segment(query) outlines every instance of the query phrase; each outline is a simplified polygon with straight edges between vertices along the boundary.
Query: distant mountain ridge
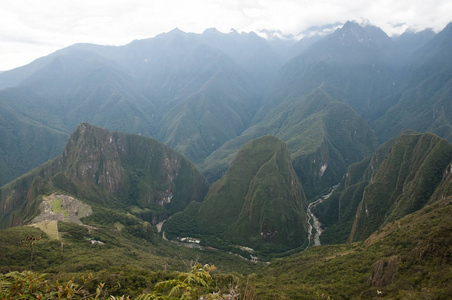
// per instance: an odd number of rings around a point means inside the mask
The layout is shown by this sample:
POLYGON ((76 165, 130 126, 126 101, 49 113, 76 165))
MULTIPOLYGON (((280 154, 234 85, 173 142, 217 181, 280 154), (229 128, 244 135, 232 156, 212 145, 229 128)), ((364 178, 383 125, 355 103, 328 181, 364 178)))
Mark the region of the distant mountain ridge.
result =
POLYGON ((446 28, 425 44, 413 53, 413 60, 409 75, 400 90, 392 96, 386 98, 383 102, 389 101, 393 102, 393 106, 386 110, 384 114, 377 119, 369 122, 379 136, 384 140, 393 137, 407 128, 421 132, 431 131, 452 142, 452 105, 450 100, 452 97, 451 91, 452 83, 452 60, 450 54, 452 47, 452 22, 446 28))
POLYGON ((389 38, 380 28, 351 21, 312 30, 332 31, 330 35, 308 37, 297 42, 278 39, 265 40, 253 33, 245 34, 232 31, 227 35, 210 28, 202 34, 185 33, 177 29, 153 38, 118 47, 76 44, 20 68, 0 74, 0 229, 0 267, 0 273, 32 268, 56 276, 59 272, 68 277, 81 272, 93 272, 119 297, 133 290, 134 296, 152 289, 160 279, 175 278, 174 270, 181 270, 196 261, 220 266, 208 291, 219 292, 222 284, 233 295, 260 299, 289 298, 445 298, 451 296, 452 164, 452 87, 452 23, 438 34, 428 30, 418 33, 408 32, 397 38, 389 38), (322 226, 321 247, 311 247, 310 240, 316 216, 322 226), (24 239, 43 236, 36 248, 22 247, 24 239))
POLYGON ((364 120, 346 105, 332 98, 320 88, 303 97, 288 97, 276 107, 270 111, 258 122, 249 128, 238 137, 229 141, 209 156, 202 167, 202 169, 210 181, 227 168, 228 163, 232 160, 231 156, 245 143, 264 134, 272 134, 285 141, 287 144, 294 163, 294 168, 304 187, 308 199, 321 192, 333 185, 338 183, 349 164, 360 160, 374 151, 378 144, 375 136, 364 120))
MULTIPOLYGON (((23 67, 0 74, 0 87, 10 87, 0 91, 0 100, 14 110, 37 124, 68 136, 79 123, 86 122, 113 130, 152 136, 185 155, 201 168, 211 182, 218 179, 226 169, 236 151, 247 141, 268 134, 276 135, 288 143, 291 153, 301 153, 300 144, 313 145, 302 141, 309 132, 295 132, 289 128, 310 127, 319 134, 323 131, 326 148, 335 158, 329 161, 324 178, 318 188, 313 187, 312 171, 306 175, 296 166, 297 173, 305 184, 309 197, 323 190, 339 180, 348 165, 355 161, 335 145, 333 133, 315 127, 322 123, 320 114, 314 114, 308 119, 295 121, 296 110, 309 111, 304 105, 315 105, 315 98, 323 92, 334 101, 343 102, 352 109, 346 115, 354 115, 353 110, 371 125, 367 130, 374 130, 381 143, 405 129, 414 129, 422 132, 430 130, 448 139, 450 126, 447 89, 448 63, 440 70, 434 67, 429 78, 422 78, 424 67, 448 54, 447 27, 432 40, 432 32, 412 33, 393 41, 378 27, 348 21, 341 28, 337 23, 324 28, 337 30, 317 40, 302 40, 294 44, 275 39, 266 40, 253 33, 221 33, 211 28, 202 34, 185 33, 177 29, 150 39, 136 41, 120 47, 79 44, 63 49, 23 67), (422 90, 410 114, 404 113, 416 88, 422 90), (424 103, 430 98, 434 84, 444 92, 433 96, 437 104, 432 105, 424 103), (397 122, 394 113, 405 117, 397 122), (397 63, 405 50, 404 60, 397 63), (416 59, 423 63, 413 63, 416 59)), ((29 160, 30 152, 24 152, 22 169, 12 163, 14 159, 3 159, 8 174, 18 174, 53 157, 50 152, 37 161, 29 160)), ((371 153, 376 146, 371 133, 366 133, 370 139, 360 141, 352 153, 356 153, 358 160, 371 153)), ((364 121, 360 120, 353 125, 341 123, 327 125, 340 131, 359 132, 364 121)), ((305 168, 318 172, 320 165, 309 165, 305 168)), ((1 183, 5 183, 12 178, 4 175, 1 183)), ((48 135, 48 145, 56 137, 48 135)))
POLYGON ((28 118, 22 113, 16 110, 0 99, 0 185, 16 178, 28 171, 31 166, 38 166, 49 159, 50 157, 54 157, 59 154, 67 139, 65 132, 47 126, 28 118))
POLYGON ((69 134, 80 122, 87 122, 114 130, 141 134, 154 137, 183 153, 194 161, 199 161, 226 141, 246 129, 258 106, 261 92, 257 85, 265 85, 263 76, 267 78, 280 67, 278 59, 268 44, 266 53, 261 46, 247 51, 238 51, 231 45, 263 43, 262 39, 256 36, 240 35, 221 35, 218 39, 217 34, 207 32, 203 35, 186 34, 176 30, 149 40, 135 41, 123 47, 108 47, 85 44, 76 44, 34 62, 28 66, 2 74, 0 83, 15 79, 15 86, 1 91, 0 98, 14 109, 20 111, 29 118, 52 128, 69 134), (265 70, 254 53, 265 56, 271 70, 265 70), (213 46, 226 37, 219 46, 237 51, 229 55, 213 46), (215 122, 222 119, 229 120, 220 127, 215 122), (239 66, 236 60, 245 64, 239 66))

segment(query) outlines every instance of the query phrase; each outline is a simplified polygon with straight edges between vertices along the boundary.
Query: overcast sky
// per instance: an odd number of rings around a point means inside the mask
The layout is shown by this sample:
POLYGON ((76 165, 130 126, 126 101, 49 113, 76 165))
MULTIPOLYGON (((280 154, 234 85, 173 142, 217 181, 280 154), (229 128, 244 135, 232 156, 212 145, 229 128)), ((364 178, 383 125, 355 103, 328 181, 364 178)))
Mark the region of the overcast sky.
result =
POLYGON ((149 38, 177 27, 183 31, 202 33, 204 29, 214 27, 223 32, 229 32, 231 28, 246 32, 264 29, 279 30, 287 34, 297 34, 309 27, 351 20, 363 21, 367 20, 372 24, 380 27, 389 35, 400 34, 408 28, 419 30, 429 27, 438 32, 452 21, 452 0, 360 0, 242 0, 110 0, 0 0, 0 70, 8 70, 28 63, 37 58, 51 53, 61 48, 80 42, 108 45, 124 45, 135 39, 149 38))

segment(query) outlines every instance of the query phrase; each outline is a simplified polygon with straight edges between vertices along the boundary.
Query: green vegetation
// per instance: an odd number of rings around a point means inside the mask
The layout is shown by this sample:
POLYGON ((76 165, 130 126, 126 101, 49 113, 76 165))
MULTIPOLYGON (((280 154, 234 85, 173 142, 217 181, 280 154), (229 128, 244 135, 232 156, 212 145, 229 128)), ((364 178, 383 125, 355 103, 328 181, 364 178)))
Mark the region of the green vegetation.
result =
MULTIPOLYGON (((115 133, 83 123, 79 126, 71 136, 62 154, 52 161, 1 188, 0 201, 4 210, 0 226, 19 225, 31 220, 38 212, 37 207, 41 200, 40 196, 56 191, 74 196, 85 201, 90 205, 116 209, 129 210, 146 221, 157 222, 176 212, 184 209, 189 202, 202 200, 208 188, 207 182, 191 162, 173 150, 152 139, 131 134, 115 133), (136 207, 141 209, 138 213, 136 207)), ((52 205, 54 212, 62 211, 55 200, 52 205)))
POLYGON ((69 216, 69 214, 62 206, 61 200, 59 199, 53 199, 51 202, 51 209, 56 213, 61 212, 65 218, 69 216))
POLYGON ((54 239, 58 239, 58 222, 55 220, 51 221, 43 221, 29 225, 39 229, 45 233, 49 238, 54 239))
POLYGON ((317 89, 306 95, 288 96, 275 107, 269 109, 264 107, 260 121, 245 131, 240 137, 230 140, 208 157, 202 166, 203 173, 207 176, 208 180, 218 179, 222 172, 225 172, 234 155, 246 142, 267 134, 272 134, 286 142, 293 161, 293 166, 302 184, 308 199, 321 194, 339 182, 347 167, 350 163, 357 162, 373 152, 377 147, 377 140, 370 128, 363 119, 346 105, 336 100, 321 89, 317 89))
MULTIPOLYGON (((418 210, 431 201, 435 191, 440 184, 444 173, 447 169, 452 159, 452 145, 445 140, 433 134, 420 134, 413 132, 406 132, 381 146, 374 154, 360 162, 350 166, 346 175, 339 186, 329 199, 316 207, 316 213, 327 229, 322 236, 322 241, 328 243, 344 242, 348 239, 355 241, 364 239, 383 225, 418 210)), ((450 195, 446 192, 443 196, 450 195)))
POLYGON ((236 137, 248 127, 251 119, 258 107, 258 94, 248 78, 240 73, 233 64, 226 66, 219 58, 214 58, 213 65, 209 68, 217 68, 221 71, 212 75, 211 79, 196 92, 185 97, 164 105, 162 110, 165 111, 157 137, 167 145, 186 156, 195 163, 201 163, 212 152, 229 140, 236 137), (233 77, 228 74, 233 73, 233 77))
POLYGON ((67 274, 85 272, 96 272, 105 271, 105 275, 112 271, 134 269, 149 272, 181 270, 192 261, 198 261, 204 263, 211 262, 221 266, 221 272, 249 272, 258 266, 241 258, 219 251, 207 249, 199 251, 166 242, 153 232, 153 228, 139 223, 139 220, 135 220, 135 226, 132 221, 119 231, 113 225, 84 226, 62 222, 58 223, 59 239, 51 238, 37 228, 31 227, 14 227, 0 231, 0 238, 2 242, 0 246, 0 273, 6 273, 12 271, 22 271, 30 268, 30 249, 23 246, 23 240, 29 236, 42 236, 42 239, 36 242, 33 252, 33 270, 53 274, 67 274))
POLYGON ((200 297, 207 297, 208 292, 212 279, 210 272, 216 269, 214 266, 196 264, 190 272, 178 273, 175 279, 168 280, 156 283, 153 294, 147 294, 141 295, 136 299, 143 299, 141 300, 158 298, 169 299, 200 299, 200 297))
MULTIPOLYGON (((133 299, 139 300, 160 299, 210 299, 236 299, 243 293, 243 299, 252 299, 250 292, 240 286, 241 277, 232 275, 211 275, 212 271, 216 270, 215 266, 195 264, 189 272, 155 273, 145 277, 141 274, 128 274, 127 278, 135 287, 139 280, 147 286, 144 293, 140 294, 135 291, 133 299), (147 293, 146 289, 153 289, 151 293, 147 293)), ((44 274, 40 275, 26 270, 22 273, 15 271, 0 276, 0 298, 5 299, 103 299, 120 300, 131 299, 129 294, 117 295, 120 291, 124 290, 118 281, 112 289, 108 289, 108 283, 97 283, 100 278, 95 278, 91 273, 78 279, 73 278, 63 282, 58 281, 54 283, 44 274)))
POLYGON ((329 245, 310 248, 293 256, 276 260, 260 272, 250 277, 256 290, 256 299, 288 298, 319 299, 376 299, 380 297, 387 299, 419 299, 424 298, 447 299, 452 291, 452 271, 449 266, 452 261, 452 240, 450 234, 452 223, 452 197, 439 201, 384 227, 372 235, 364 242, 341 245, 329 245))
MULTIPOLYGON (((175 250, 171 243, 162 243, 152 248, 157 256, 152 258, 149 251, 141 252, 142 248, 133 239, 129 240, 129 254, 116 256, 123 261, 110 260, 107 268, 104 258, 107 252, 99 252, 104 246, 87 245, 82 257, 94 256, 104 267, 97 271, 86 267, 76 273, 65 265, 75 254, 76 241, 90 234, 87 228, 66 224, 62 226, 68 232, 63 239, 64 243, 74 245, 56 254, 63 257, 53 261, 54 267, 46 269, 39 269, 40 264, 53 253, 45 250, 50 240, 44 238, 36 243, 36 270, 47 273, 46 277, 30 273, 10 273, 18 267, 13 264, 1 268, 6 275, 1 275, 0 295, 4 297, 10 293, 10 282, 26 282, 18 286, 33 286, 31 293, 37 293, 45 287, 55 291, 54 281, 58 280, 60 286, 72 283, 72 289, 80 292, 73 297, 89 294, 96 295, 96 289, 101 287, 100 294, 103 298, 108 296, 141 299, 166 298, 178 294, 180 298, 185 292, 188 299, 196 299, 200 295, 208 295, 214 299, 235 295, 239 299, 272 299, 277 298, 294 299, 372 299, 382 297, 386 299, 418 299, 422 298, 447 299, 452 291, 452 271, 450 267, 452 260, 452 239, 449 233, 452 228, 452 197, 439 198, 438 200, 418 211, 386 225, 363 242, 313 247, 288 257, 276 259, 262 269, 257 266, 247 270, 243 268, 245 261, 240 258, 228 267, 226 261, 221 261, 222 270, 213 271, 211 267, 181 262, 175 265, 168 265, 168 272, 161 266, 153 269, 151 259, 156 263, 176 261, 170 258, 177 250, 182 259, 188 253, 196 254, 201 260, 221 257, 221 251, 210 257, 203 252, 184 248, 175 250), (85 284, 81 279, 71 280, 82 276, 87 272, 93 272, 85 284), (147 255, 147 259, 135 257, 133 252, 147 255), (169 271, 172 267, 180 271, 169 271)), ((14 242, 14 238, 24 234, 39 234, 39 230, 33 228, 18 227, 0 231, 1 239, 7 242, 9 250, 1 243, 1 258, 14 249, 19 256, 16 261, 27 265, 27 249, 23 249, 14 242)), ((13 257, 0 261, 2 265, 7 262, 13 257)))
MULTIPOLYGON (((5 184, 32 169, 37 167, 58 155, 63 147, 68 137, 68 133, 60 130, 53 129, 33 121, 24 116, 20 111, 11 107, 6 103, 1 95, 0 96, 0 174, 0 186, 5 184)), ((15 97, 25 97, 19 93, 11 96, 15 97)))
POLYGON ((210 30, 201 35, 172 32, 117 48, 85 44, 68 47, 26 66, 0 75, 0 229, 0 257, 0 298, 77 299, 149 299, 194 298, 223 299, 448 299, 452 293, 452 184, 452 140, 451 74, 452 24, 421 47, 424 38, 413 44, 391 39, 378 28, 350 22, 298 54, 281 45, 275 48, 255 34, 223 34, 210 30), (322 247, 307 247, 306 204, 340 182, 330 197, 314 208, 326 230, 321 237, 322 247), (155 140, 140 135, 156 137, 200 165, 212 186, 188 159, 155 140), (200 238, 200 243, 192 246, 175 241, 177 237, 200 238), (166 220, 161 238, 154 225, 166 220), (68 197, 86 206, 67 205, 68 197), (80 122, 88 122, 120 132, 113 132, 80 122), (406 131, 390 141, 386 141, 407 129, 430 133, 406 131), (64 221, 55 221, 55 214, 64 215, 64 221), (374 152, 378 146, 377 137, 384 143, 374 152), (77 125, 64 148, 63 144, 77 125))
POLYGON ((281 252, 306 244, 306 200, 301 186, 293 169, 286 145, 276 137, 270 136, 265 136, 245 144, 236 156, 227 172, 220 180, 213 184, 204 201, 198 205, 192 203, 184 212, 175 215, 165 223, 164 228, 168 237, 200 237, 202 242, 208 245, 222 248, 226 245, 240 245, 253 248, 262 253, 281 252))
POLYGON ((68 282, 51 284, 48 280, 44 279, 44 275, 40 275, 28 271, 20 273, 18 272, 13 272, 0 276, 0 297, 3 299, 59 299, 100 299, 102 292, 103 285, 99 284, 95 293, 90 293, 82 288, 92 279, 91 275, 87 278, 82 277, 83 285, 81 286, 74 284, 73 280, 69 280, 68 282))

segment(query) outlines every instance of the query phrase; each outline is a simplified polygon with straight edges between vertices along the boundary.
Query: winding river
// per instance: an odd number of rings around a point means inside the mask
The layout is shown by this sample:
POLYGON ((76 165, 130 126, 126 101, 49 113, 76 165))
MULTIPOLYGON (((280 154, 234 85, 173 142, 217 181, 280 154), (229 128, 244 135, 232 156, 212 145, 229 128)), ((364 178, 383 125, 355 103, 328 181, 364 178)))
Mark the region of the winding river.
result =
POLYGON ((328 194, 323 196, 320 198, 309 204, 307 209, 308 221, 308 237, 309 243, 308 248, 310 244, 311 246, 311 240, 313 240, 314 244, 312 245, 316 246, 320 246, 321 245, 320 240, 320 236, 324 230, 322 227, 322 225, 318 219, 313 212, 313 208, 314 208, 320 203, 321 203, 330 197, 334 190, 336 189, 337 185, 332 188, 332 190, 328 194), (313 229, 315 229, 314 237, 313 234, 313 229))
MULTIPOLYGON (((313 246, 320 246, 321 244, 320 240, 320 236, 324 230, 319 220, 313 212, 313 209, 320 203, 324 201, 329 198, 336 188, 337 186, 336 184, 329 193, 310 203, 307 208, 308 224, 308 238, 309 242, 307 247, 311 246, 311 241, 313 241, 313 246), (315 232, 313 237, 313 228, 315 232)), ((162 226, 166 220, 165 220, 157 224, 156 225, 158 233, 162 233, 163 240, 169 241, 168 240, 165 235, 164 231, 162 232, 162 226)), ((179 243, 184 245, 188 243, 186 243, 179 243)), ((200 245, 195 245, 198 246, 200 245)))
MULTIPOLYGON (((159 233, 163 230, 162 229, 163 224, 170 218, 166 219, 163 221, 157 224, 156 225, 158 233, 159 233)), ((164 230, 162 233, 162 238, 167 241, 169 240, 167 239, 164 230)))

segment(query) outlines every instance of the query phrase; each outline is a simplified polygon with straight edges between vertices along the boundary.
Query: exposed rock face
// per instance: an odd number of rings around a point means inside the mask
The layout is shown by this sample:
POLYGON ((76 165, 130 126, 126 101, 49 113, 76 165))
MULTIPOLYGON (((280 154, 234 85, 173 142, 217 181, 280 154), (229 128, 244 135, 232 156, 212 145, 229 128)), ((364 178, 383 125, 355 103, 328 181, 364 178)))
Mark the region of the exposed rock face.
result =
POLYGON ((371 285, 375 287, 382 287, 386 286, 392 282, 394 276, 397 271, 400 261, 400 260, 397 256, 393 256, 388 258, 380 260, 375 263, 372 268, 372 274, 370 279, 371 281, 371 285))
MULTIPOLYGON (((79 199, 108 208, 121 208, 133 212, 132 207, 137 208, 139 218, 152 222, 158 222, 173 213, 184 209, 189 202, 202 200, 208 188, 207 182, 191 162, 178 153, 153 139, 131 134, 112 132, 83 122, 72 134, 62 154, 57 158, 1 189, 0 204, 2 211, 0 222, 5 226, 19 225, 27 218, 31 220, 38 213, 37 206, 34 202, 47 191, 61 190, 79 199)), ((65 209, 70 209, 68 205, 65 209)))

